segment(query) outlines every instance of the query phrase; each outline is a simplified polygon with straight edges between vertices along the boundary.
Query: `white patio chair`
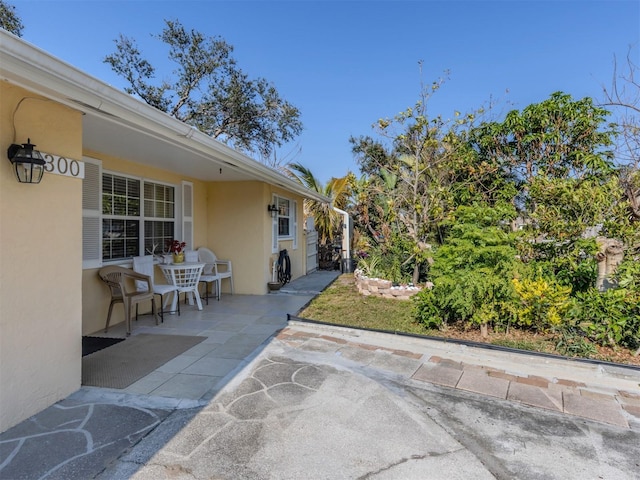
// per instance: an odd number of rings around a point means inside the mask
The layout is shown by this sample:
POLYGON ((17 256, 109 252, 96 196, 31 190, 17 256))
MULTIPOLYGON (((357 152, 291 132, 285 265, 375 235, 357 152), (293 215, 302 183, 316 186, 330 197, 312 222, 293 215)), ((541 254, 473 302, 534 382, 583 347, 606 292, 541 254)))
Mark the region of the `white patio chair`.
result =
MULTIPOLYGON (((216 283, 216 289, 217 299, 220 300, 221 282, 224 279, 229 279, 230 283, 230 290, 232 295, 234 292, 233 281, 232 264, 230 260, 224 260, 218 259, 214 253, 209 249, 205 247, 201 247, 198 249, 199 261, 205 263, 203 274, 208 279, 211 284, 214 282, 216 283)), ((206 297, 208 305, 209 290, 207 287, 207 293, 206 297)))
POLYGON ((199 256, 197 251, 193 250, 186 250, 185 253, 185 261, 189 263, 195 263, 199 262, 199 256))
MULTIPOLYGON (((133 257, 133 270, 148 276, 151 278, 152 286, 152 290, 154 294, 160 296, 160 310, 159 315, 162 321, 164 321, 164 312, 165 301, 164 296, 171 293, 177 296, 178 294, 178 289, 175 285, 165 284, 155 284, 154 279, 154 271, 153 256, 151 255, 133 257)), ((142 282, 137 282, 137 286, 139 290, 144 290, 147 286, 142 282)), ((180 315, 179 301, 177 304, 177 313, 180 315)), ((167 313, 171 313, 174 311, 170 311, 167 313)))
MULTIPOLYGON (((199 283, 205 284, 204 293, 200 298, 205 299, 207 306, 209 303, 209 299, 211 295, 214 284, 215 286, 217 299, 219 300, 220 296, 219 283, 221 279, 219 275, 215 275, 214 273, 206 274, 203 273, 200 278, 199 283)), ((206 269, 206 263, 205 266, 206 269)))
MULTIPOLYGON (((212 274, 205 274, 203 270, 199 280, 199 284, 205 283, 205 295, 201 295, 201 299, 205 299, 207 306, 209 303, 209 293, 211 290, 210 286, 220 278, 212 274)), ((199 254, 197 250, 185 250, 185 261, 189 263, 194 263, 199 262, 199 254)), ((207 266, 205 265, 204 269, 206 270, 207 266)))
POLYGON ((99 277, 109 286, 112 296, 105 328, 105 334, 108 330, 113 306, 114 303, 122 302, 124 306, 126 331, 127 337, 131 332, 131 309, 133 305, 137 306, 140 302, 151 300, 152 313, 156 321, 156 326, 159 322, 156 310, 155 297, 152 290, 150 277, 134 271, 130 269, 118 266, 107 266, 99 270, 99 277), (138 290, 138 282, 146 283, 146 288, 142 291, 138 290))

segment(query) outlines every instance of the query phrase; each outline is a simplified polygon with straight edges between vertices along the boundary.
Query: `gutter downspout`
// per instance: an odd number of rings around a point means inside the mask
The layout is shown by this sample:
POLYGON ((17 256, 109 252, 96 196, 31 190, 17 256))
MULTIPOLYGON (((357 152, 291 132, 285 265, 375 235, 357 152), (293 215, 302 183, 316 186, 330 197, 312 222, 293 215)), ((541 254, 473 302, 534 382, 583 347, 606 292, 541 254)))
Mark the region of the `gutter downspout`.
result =
POLYGON ((347 212, 336 207, 332 207, 334 211, 340 214, 343 218, 343 229, 347 231, 343 235, 342 243, 343 251, 343 255, 341 263, 342 269, 342 273, 351 273, 351 254, 350 250, 351 236, 351 220, 349 215, 347 212), (345 246, 345 238, 346 240, 346 249, 345 246))

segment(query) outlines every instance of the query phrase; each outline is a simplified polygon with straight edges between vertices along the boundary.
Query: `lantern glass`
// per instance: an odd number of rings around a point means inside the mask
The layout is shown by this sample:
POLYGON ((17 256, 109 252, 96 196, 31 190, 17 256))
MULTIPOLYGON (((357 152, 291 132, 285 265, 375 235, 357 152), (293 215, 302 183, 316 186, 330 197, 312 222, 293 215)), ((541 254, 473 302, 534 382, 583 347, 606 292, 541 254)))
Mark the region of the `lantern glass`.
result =
POLYGON ((14 163, 16 175, 19 182, 24 183, 40 183, 43 176, 44 170, 44 164, 29 163, 16 162, 14 163))

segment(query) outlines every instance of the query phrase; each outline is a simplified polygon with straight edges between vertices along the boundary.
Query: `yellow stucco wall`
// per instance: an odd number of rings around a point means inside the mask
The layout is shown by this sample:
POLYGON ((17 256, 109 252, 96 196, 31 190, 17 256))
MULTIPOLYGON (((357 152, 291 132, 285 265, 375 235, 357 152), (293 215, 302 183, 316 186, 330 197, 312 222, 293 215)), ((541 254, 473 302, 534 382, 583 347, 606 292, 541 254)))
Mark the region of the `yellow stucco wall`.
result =
MULTIPOLYGON (((264 201, 264 184, 260 182, 222 182, 208 184, 209 209, 208 214, 207 243, 203 245, 213 250, 218 258, 232 260, 235 292, 243 294, 262 294, 267 289, 262 277, 262 270, 266 269, 263 245, 269 241, 262 217, 266 217, 266 201, 264 201), (256 206, 264 204, 265 212, 256 206)), ((228 291, 228 283, 223 281, 223 292, 228 291)))
MULTIPOLYGON (((302 198, 264 183, 257 182, 230 182, 212 183, 208 185, 208 242, 206 246, 213 250, 219 258, 230 259, 233 263, 235 292, 245 294, 267 294, 267 282, 271 280, 271 265, 277 254, 271 254, 272 220, 267 210, 267 205, 272 203, 272 193, 297 201, 297 218, 302 219, 302 198)), ((291 259, 293 279, 305 274, 303 222, 298 221, 298 248, 294 251, 292 240, 279 242, 279 249, 286 248, 291 259)), ((223 292, 229 287, 223 281, 223 292)))
POLYGON ((81 179, 46 173, 41 183, 36 185, 18 183, 6 154, 10 143, 26 143, 28 136, 39 151, 81 160, 82 115, 78 112, 3 82, 0 86, 0 217, 0 430, 3 431, 65 397, 79 388, 81 380, 81 302, 82 240, 81 179))

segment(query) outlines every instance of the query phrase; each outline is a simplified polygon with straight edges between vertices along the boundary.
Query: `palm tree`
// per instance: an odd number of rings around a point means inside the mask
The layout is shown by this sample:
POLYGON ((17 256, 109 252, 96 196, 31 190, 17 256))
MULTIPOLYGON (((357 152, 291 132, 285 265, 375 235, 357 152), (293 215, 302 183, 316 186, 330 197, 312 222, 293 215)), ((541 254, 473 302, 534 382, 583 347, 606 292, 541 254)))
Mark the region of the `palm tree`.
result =
POLYGON ((299 163, 290 163, 285 170, 286 174, 295 179, 307 188, 330 198, 330 203, 324 203, 309 199, 305 200, 304 205, 305 217, 313 217, 315 222, 316 229, 319 235, 321 244, 326 244, 333 241, 335 237, 340 231, 341 221, 341 217, 332 207, 343 209, 347 206, 350 193, 349 178, 349 174, 340 178, 331 178, 324 187, 310 170, 299 163))

